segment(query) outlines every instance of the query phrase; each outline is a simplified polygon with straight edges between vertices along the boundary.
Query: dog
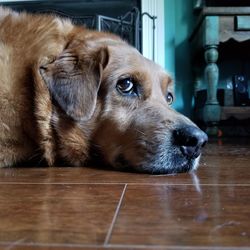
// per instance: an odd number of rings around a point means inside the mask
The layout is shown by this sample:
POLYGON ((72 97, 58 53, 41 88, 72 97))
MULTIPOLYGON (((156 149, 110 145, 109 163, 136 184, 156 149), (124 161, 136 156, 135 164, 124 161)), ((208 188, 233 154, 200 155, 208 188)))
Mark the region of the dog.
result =
POLYGON ((0 14, 0 167, 13 166, 21 162, 30 160, 37 156, 45 161, 47 165, 52 166, 61 160, 71 166, 84 166, 88 160, 97 156, 101 158, 103 162, 117 169, 125 170, 132 169, 139 172, 158 174, 162 173, 167 174, 190 171, 197 168, 202 149, 207 141, 207 135, 186 117, 170 108, 174 98, 173 89, 173 80, 160 66, 142 56, 138 51, 120 38, 112 34, 90 30, 73 24, 69 20, 50 15, 43 15, 20 13, 1 7, 0 14))

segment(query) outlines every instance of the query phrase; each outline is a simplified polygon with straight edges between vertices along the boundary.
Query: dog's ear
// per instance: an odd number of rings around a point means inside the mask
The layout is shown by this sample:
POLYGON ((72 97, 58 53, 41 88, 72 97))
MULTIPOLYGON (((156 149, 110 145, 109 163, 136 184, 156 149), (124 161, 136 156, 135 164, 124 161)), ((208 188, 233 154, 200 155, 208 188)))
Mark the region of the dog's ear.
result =
POLYGON ((80 54, 77 50, 67 49, 57 58, 48 64, 40 66, 40 73, 48 88, 53 98, 57 103, 65 112, 69 116, 76 121, 87 120, 91 118, 95 109, 97 99, 97 95, 101 82, 102 72, 108 62, 109 55, 106 47, 94 51, 82 50, 80 54))

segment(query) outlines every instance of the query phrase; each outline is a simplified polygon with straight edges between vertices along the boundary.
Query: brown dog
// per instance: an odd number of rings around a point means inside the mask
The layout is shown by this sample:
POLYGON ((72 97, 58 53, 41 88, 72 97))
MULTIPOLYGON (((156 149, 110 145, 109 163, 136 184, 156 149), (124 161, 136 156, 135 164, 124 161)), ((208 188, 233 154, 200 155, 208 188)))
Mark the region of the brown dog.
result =
POLYGON ((70 21, 51 16, 26 14, 14 12, 0 7, 0 167, 11 166, 22 161, 30 160, 40 152, 48 165, 52 165, 58 160, 62 160, 73 166, 83 165, 93 155, 89 152, 94 148, 100 155, 105 162, 116 168, 126 168, 131 167, 138 171, 154 173, 174 173, 196 169, 202 148, 207 140, 207 136, 187 118, 176 112, 170 107, 173 97, 173 84, 171 79, 161 67, 143 57, 138 51, 119 38, 110 34, 92 31, 72 25, 70 21))

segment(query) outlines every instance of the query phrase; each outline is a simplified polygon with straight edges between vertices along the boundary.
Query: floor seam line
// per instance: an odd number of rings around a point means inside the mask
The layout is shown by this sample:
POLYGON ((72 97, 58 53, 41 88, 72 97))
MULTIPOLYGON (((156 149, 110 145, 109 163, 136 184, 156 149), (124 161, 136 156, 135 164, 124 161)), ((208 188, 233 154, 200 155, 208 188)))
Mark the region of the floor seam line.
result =
POLYGON ((115 223, 119 213, 123 199, 126 191, 127 187, 128 184, 125 184, 121 195, 120 199, 116 208, 116 210, 111 223, 108 231, 104 242, 104 246, 107 246, 109 241, 111 237, 114 226, 115 223))
MULTIPOLYGON (((42 183, 36 182, 38 183, 28 182, 0 182, 0 185, 127 185, 148 186, 195 186, 195 184, 191 183, 145 183, 147 182, 143 183, 137 182, 139 183, 134 182, 128 183, 119 182, 109 183, 96 182, 76 183, 64 182, 44 183, 40 182, 42 183)), ((247 184, 241 183, 210 183, 212 184, 207 183, 203 184, 201 182, 200 186, 220 186, 225 187, 229 186, 244 187, 250 187, 250 183, 245 183, 247 184)))

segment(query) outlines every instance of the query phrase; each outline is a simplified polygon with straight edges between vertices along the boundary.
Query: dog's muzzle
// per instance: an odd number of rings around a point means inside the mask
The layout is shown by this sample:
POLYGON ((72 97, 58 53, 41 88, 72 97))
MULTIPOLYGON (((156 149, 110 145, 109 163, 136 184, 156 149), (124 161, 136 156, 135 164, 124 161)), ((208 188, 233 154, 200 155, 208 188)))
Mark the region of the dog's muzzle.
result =
MULTIPOLYGON (((197 127, 192 125, 185 125, 187 126, 180 127, 172 131, 172 136, 167 136, 164 140, 160 140, 152 146, 150 151, 147 150, 144 155, 144 161, 133 168, 141 172, 147 172, 153 174, 171 174, 184 172, 188 172, 196 169, 198 166, 202 148, 207 144, 208 138, 206 134, 201 130, 197 127)), ((124 165, 124 158, 120 156, 119 161, 115 162, 117 163, 122 160, 120 165, 124 165)), ((128 167, 128 163, 126 160, 126 164, 128 167)))

